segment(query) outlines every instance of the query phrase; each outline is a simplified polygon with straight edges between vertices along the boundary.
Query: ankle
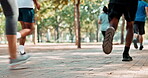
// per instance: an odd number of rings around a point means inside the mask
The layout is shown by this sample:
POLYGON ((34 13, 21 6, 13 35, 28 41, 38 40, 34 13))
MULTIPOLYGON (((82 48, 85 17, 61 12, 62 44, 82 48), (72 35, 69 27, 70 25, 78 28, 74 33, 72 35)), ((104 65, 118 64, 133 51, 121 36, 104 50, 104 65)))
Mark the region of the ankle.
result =
POLYGON ((16 59, 16 57, 9 57, 9 59, 16 59))
POLYGON ((129 53, 129 49, 131 48, 126 46, 125 45, 123 54, 128 55, 129 53))
POLYGON ((140 42, 140 46, 143 46, 142 42, 141 44, 140 42))

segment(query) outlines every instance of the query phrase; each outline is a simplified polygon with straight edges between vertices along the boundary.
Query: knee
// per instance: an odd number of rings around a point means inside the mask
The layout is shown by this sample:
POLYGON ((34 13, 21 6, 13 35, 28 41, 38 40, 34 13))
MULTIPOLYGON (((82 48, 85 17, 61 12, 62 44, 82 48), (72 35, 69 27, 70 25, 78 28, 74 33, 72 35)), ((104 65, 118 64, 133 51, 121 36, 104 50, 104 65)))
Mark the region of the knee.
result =
POLYGON ((31 34, 35 31, 35 27, 33 26, 32 26, 31 31, 30 35, 31 34))
POLYGON ((35 29, 34 24, 27 24, 26 26, 25 24, 25 29, 29 29, 30 30, 30 34, 32 34, 33 33, 35 29))

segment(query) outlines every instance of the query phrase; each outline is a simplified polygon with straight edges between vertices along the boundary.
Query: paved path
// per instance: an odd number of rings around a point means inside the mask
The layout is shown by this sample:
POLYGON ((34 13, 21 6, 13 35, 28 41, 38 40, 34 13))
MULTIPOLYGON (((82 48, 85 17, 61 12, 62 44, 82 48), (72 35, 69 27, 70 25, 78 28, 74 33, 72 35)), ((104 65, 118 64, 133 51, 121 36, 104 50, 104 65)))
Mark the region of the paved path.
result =
POLYGON ((100 44, 84 44, 82 45, 82 49, 77 49, 75 45, 73 44, 40 44, 36 45, 27 45, 26 49, 27 49, 32 56, 29 62, 19 67, 18 69, 14 70, 9 70, 8 65, 8 56, 6 52, 3 51, 7 51, 7 45, 0 45, 0 78, 148 78, 148 45, 144 45, 144 50, 140 51, 139 50, 135 50, 133 46, 131 48, 131 56, 133 57, 133 61, 129 62, 122 62, 122 53, 124 45, 114 45, 113 52, 109 55, 104 54, 103 52, 100 44))

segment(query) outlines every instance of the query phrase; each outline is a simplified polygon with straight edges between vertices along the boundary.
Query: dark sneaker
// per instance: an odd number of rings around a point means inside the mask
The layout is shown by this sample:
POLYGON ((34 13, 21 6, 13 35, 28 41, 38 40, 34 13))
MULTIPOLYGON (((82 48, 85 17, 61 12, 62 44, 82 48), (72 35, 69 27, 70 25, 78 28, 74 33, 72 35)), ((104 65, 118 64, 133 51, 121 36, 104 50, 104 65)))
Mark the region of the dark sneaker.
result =
POLYGON ((112 50, 112 44, 113 38, 115 31, 116 30, 112 27, 111 27, 109 28, 108 28, 105 34, 105 36, 102 47, 103 47, 103 50, 105 54, 110 54, 112 50))
POLYGON ((127 55, 128 56, 123 56, 122 62, 123 61, 132 61, 133 60, 131 56, 127 55))
POLYGON ((17 66, 27 62, 30 57, 30 55, 25 54, 27 55, 22 55, 18 57, 15 59, 10 59, 10 64, 8 65, 12 68, 18 67, 17 66))
POLYGON ((139 50, 141 50, 145 47, 142 46, 140 46, 139 50))
POLYGON ((135 40, 134 38, 133 43, 135 48, 137 49, 138 47, 136 38, 135 40))

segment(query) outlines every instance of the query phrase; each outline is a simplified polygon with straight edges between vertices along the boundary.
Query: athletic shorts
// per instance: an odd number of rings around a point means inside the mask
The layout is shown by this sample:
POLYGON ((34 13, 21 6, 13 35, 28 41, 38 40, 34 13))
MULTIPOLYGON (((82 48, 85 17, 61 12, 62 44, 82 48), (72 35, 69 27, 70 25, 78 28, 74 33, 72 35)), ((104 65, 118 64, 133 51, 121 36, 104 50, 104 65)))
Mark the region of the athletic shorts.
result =
POLYGON ((135 5, 121 5, 117 4, 109 3, 108 7, 109 9, 109 14, 108 12, 109 16, 109 21, 110 21, 115 17, 119 20, 122 15, 124 14, 125 20, 128 22, 134 21, 137 9, 137 5, 133 6, 135 5))
POLYGON ((19 8, 19 14, 18 21, 21 21, 30 23, 34 23, 34 13, 35 15, 34 10, 33 8, 19 8))
POLYGON ((17 27, 18 13, 18 9, 16 0, 0 0, 0 3, 2 7, 4 14, 6 18, 6 20, 5 23, 6 21, 5 25, 6 35, 16 35, 17 27))
POLYGON ((134 24, 134 33, 141 35, 145 34, 145 28, 144 30, 145 22, 143 22, 135 21, 134 24))

